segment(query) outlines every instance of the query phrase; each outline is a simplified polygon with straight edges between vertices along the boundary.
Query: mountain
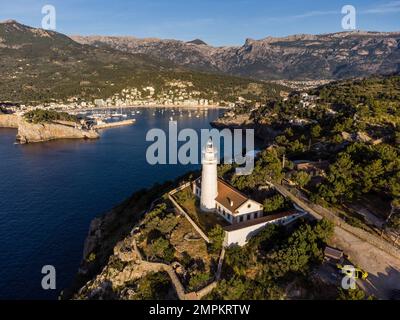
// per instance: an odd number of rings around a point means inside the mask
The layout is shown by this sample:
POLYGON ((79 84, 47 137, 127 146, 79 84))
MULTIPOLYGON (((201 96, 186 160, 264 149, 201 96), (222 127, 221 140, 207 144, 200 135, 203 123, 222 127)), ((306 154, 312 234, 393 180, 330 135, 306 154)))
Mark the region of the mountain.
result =
POLYGON ((108 46, 126 52, 147 54, 158 59, 169 61, 179 65, 205 71, 216 71, 232 75, 249 77, 257 79, 268 80, 284 79, 297 80, 341 79, 368 76, 374 74, 388 74, 400 71, 400 32, 358 32, 346 32, 318 35, 297 35, 281 38, 270 37, 260 40, 247 39, 243 46, 229 47, 214 47, 196 42, 184 42, 176 40, 148 39, 141 39, 130 37, 109 37, 95 36, 83 37, 79 36, 71 37, 78 42, 100 46, 108 46))
POLYGON ((156 96, 170 90, 170 83, 185 83, 188 87, 187 91, 195 92, 199 98, 231 101, 240 95, 256 97, 275 95, 279 94, 282 86, 235 77, 188 70, 156 57, 151 57, 146 54, 125 52, 106 46, 95 46, 79 43, 60 33, 29 27, 12 20, 0 23, 0 73, 2 77, 0 84, 0 101, 7 102, 34 104, 56 101, 64 101, 74 99, 89 101, 99 98, 107 99, 127 88, 136 88, 140 89, 149 86, 154 87, 156 96))
POLYGON ((189 44, 203 45, 207 45, 207 43, 206 43, 200 39, 195 39, 191 41, 186 42, 189 44))

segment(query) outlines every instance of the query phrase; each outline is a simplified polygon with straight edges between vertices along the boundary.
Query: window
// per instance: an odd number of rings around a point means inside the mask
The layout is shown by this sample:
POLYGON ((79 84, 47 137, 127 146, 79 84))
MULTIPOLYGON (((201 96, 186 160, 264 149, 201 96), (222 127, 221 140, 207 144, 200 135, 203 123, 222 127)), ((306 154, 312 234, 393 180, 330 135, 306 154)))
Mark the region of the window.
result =
POLYGON ((248 214, 247 216, 247 220, 251 220, 251 214, 248 214))
POLYGON ((241 215, 239 221, 242 222, 244 221, 244 217, 242 216, 241 215))
POLYGON ((251 204, 247 204, 249 205, 246 207, 251 208, 251 204))

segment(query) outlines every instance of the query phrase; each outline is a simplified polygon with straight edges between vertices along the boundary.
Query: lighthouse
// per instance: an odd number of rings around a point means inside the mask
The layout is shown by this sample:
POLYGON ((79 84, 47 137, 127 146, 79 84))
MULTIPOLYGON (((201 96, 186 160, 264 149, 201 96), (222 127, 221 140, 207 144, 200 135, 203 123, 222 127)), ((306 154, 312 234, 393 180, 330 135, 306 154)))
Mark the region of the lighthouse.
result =
POLYGON ((209 212, 214 212, 216 207, 216 202, 215 200, 218 195, 217 169, 217 152, 215 148, 211 139, 210 139, 207 144, 203 152, 202 167, 201 193, 200 202, 200 207, 202 211, 209 212))

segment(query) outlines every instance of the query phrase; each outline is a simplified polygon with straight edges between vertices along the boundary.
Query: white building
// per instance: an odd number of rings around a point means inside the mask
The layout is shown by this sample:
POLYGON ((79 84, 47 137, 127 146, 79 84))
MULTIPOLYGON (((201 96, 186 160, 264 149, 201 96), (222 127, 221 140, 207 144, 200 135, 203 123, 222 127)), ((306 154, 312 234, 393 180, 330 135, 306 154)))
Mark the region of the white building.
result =
POLYGON ((242 246, 246 244, 251 237, 255 235, 260 231, 268 224, 272 223, 281 224, 288 224, 306 213, 294 209, 274 215, 268 215, 264 213, 262 204, 255 201, 240 192, 223 180, 218 178, 217 173, 217 152, 210 140, 205 149, 202 164, 202 177, 193 182, 193 192, 200 200, 200 209, 205 212, 214 212, 222 217, 229 224, 224 229, 226 234, 225 239, 225 245, 228 246, 235 244, 242 246))

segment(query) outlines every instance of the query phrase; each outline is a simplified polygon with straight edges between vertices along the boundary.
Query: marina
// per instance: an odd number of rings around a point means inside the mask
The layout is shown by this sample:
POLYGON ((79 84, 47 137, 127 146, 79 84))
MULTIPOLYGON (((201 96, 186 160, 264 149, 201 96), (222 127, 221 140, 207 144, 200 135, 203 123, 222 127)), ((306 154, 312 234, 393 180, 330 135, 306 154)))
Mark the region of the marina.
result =
POLYGON ((127 120, 111 122, 105 123, 107 122, 98 121, 96 125, 93 126, 94 129, 104 129, 118 127, 131 125, 135 123, 136 121, 136 119, 130 119, 128 120, 127 120))

